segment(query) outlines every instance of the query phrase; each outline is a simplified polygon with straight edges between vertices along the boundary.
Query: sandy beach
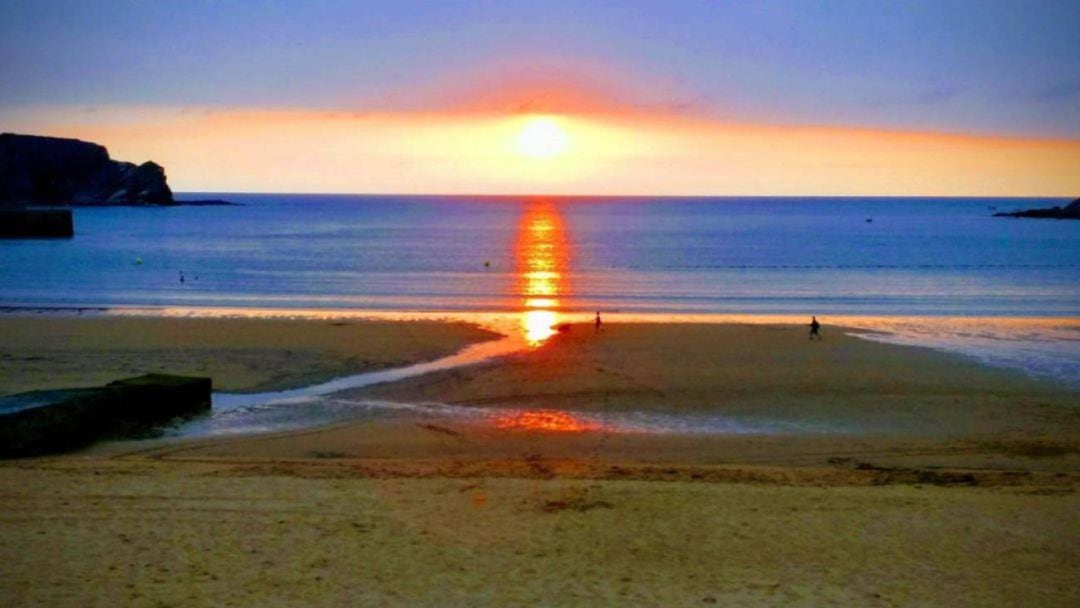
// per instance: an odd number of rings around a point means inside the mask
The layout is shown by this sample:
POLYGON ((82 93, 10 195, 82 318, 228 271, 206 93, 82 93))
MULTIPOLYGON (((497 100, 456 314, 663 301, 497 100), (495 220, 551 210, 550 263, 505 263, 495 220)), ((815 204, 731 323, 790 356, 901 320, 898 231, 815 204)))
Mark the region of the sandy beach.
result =
POLYGON ((0 395, 32 390, 99 385, 118 378, 154 372, 213 377, 214 389, 235 392, 271 391, 308 385, 340 376, 399 366, 449 355, 470 343, 495 338, 496 334, 460 323, 331 320, 321 321, 281 319, 96 316, 77 317, 53 315, 0 317, 0 395))
POLYGON ((641 606, 744 605, 930 605, 1075 606, 1077 498, 1071 486, 980 487, 793 485, 780 483, 494 478, 478 475, 467 478, 358 477, 353 466, 300 472, 288 466, 251 469, 238 463, 70 460, 1 465, 0 577, 8 606, 307 605, 618 605, 641 606))
MULTIPOLYGON (((801 327, 773 325, 608 325, 599 336, 582 324, 534 349, 489 362, 346 392, 339 399, 441 404, 493 416, 388 416, 299 431, 255 436, 103 443, 76 454, 0 462, 0 584, 13 605, 464 605, 1061 605, 1076 604, 1078 439, 1076 392, 938 352, 865 341, 827 325, 824 341, 810 343, 801 327), (679 417, 730 417, 745 423, 784 420, 791 432, 738 434, 628 432, 591 423, 637 412, 679 417)), ((300 322, 266 326, 267 321, 206 320, 209 335, 240 335, 263 376, 232 376, 239 388, 263 387, 292 367, 275 349, 320 349, 339 365, 348 351, 377 353, 403 331, 414 338, 395 360, 451 349, 487 335, 465 326, 300 322)), ((93 319, 21 328, 22 349, 11 347, 1 366, 6 378, 29 378, 31 344, 49 345, 51 330, 84 337, 66 342, 65 379, 80 377, 79 347, 106 359, 133 347, 122 338, 96 342, 88 337, 154 326, 159 320, 93 319)), ((140 347, 163 356, 174 333, 139 332, 140 347)), ((229 374, 228 341, 202 367, 217 380, 215 361, 229 374)), ((86 362, 86 372, 104 373, 96 362, 86 362)))

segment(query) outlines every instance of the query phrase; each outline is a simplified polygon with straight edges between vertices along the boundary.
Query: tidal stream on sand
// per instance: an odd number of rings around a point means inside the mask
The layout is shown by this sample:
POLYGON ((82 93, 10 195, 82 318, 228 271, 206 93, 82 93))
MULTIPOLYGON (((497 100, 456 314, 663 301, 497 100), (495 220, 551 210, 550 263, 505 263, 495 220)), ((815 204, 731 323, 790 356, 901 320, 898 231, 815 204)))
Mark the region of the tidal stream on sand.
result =
MULTIPOLYGON (((214 393, 212 413, 169 430, 169 436, 194 437, 288 431, 353 420, 398 418, 439 419, 498 427, 559 431, 590 431, 648 433, 765 434, 856 434, 873 430, 853 428, 844 424, 727 416, 713 413, 674 414, 660 411, 578 412, 554 409, 499 408, 439 403, 403 403, 342 397, 341 392, 452 369, 491 362, 541 345, 550 335, 536 341, 536 329, 520 314, 482 314, 380 313, 373 318, 418 319, 438 318, 476 323, 504 337, 475 344, 447 357, 402 367, 355 374, 292 390, 258 393, 214 393)), ((1075 384, 1080 366, 1076 353, 1080 338, 1080 323, 1058 319, 983 319, 842 317, 827 320, 851 335, 870 340, 929 347, 975 358, 983 362, 1075 384)), ((612 315, 607 318, 609 322, 724 322, 766 324, 799 323, 801 319, 785 316, 713 315, 612 315)), ((248 311, 258 316, 325 316, 330 312, 248 311)), ((170 309, 165 314, 188 316, 216 314, 210 310, 170 309)), ((557 319, 563 323, 588 321, 587 314, 563 314, 557 319)), ((351 317, 374 316, 357 313, 343 313, 351 317)))

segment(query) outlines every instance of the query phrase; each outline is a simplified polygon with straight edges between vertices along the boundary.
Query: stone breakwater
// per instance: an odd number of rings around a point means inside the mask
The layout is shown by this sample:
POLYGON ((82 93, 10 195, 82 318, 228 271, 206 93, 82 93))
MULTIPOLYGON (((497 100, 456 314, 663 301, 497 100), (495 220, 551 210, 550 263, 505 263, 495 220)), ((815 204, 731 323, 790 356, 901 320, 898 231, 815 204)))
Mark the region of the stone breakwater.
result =
POLYGON ((73 450, 105 437, 140 436, 174 419, 188 417, 209 411, 211 404, 212 380, 206 378, 150 374, 109 383, 102 387, 29 392, 0 398, 0 457, 15 457, 73 450))

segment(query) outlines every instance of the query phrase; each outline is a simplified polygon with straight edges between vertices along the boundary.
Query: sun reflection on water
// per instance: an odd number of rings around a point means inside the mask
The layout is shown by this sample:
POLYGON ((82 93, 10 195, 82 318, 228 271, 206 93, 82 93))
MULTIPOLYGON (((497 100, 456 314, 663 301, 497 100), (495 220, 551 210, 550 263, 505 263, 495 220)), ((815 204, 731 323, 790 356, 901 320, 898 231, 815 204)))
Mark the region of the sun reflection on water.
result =
POLYGON ((549 201, 538 200, 531 203, 522 217, 515 247, 515 260, 517 279, 515 283, 515 295, 522 298, 522 328, 526 342, 531 346, 538 346, 556 333, 559 320, 560 297, 568 295, 569 287, 566 277, 569 256, 563 221, 555 205, 549 201))

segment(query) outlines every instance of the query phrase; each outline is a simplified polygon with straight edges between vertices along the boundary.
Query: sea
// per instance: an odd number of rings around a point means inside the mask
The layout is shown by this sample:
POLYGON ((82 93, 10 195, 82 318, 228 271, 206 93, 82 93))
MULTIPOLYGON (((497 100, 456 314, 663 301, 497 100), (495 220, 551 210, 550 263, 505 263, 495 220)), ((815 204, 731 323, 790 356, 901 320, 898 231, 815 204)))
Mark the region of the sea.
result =
POLYGON ((336 311, 360 315, 422 315, 469 319, 471 315, 531 316, 521 327, 530 341, 542 340, 549 328, 564 320, 590 319, 599 311, 606 320, 724 320, 807 323, 814 314, 825 326, 862 327, 864 337, 947 350, 1071 385, 1080 385, 1080 222, 999 218, 993 212, 1066 204, 1066 199, 959 198, 408 196, 184 193, 178 199, 226 199, 236 206, 108 207, 74 209, 75 238, 51 240, 0 240, 0 308, 9 313, 99 310, 171 314, 294 313, 336 311))

